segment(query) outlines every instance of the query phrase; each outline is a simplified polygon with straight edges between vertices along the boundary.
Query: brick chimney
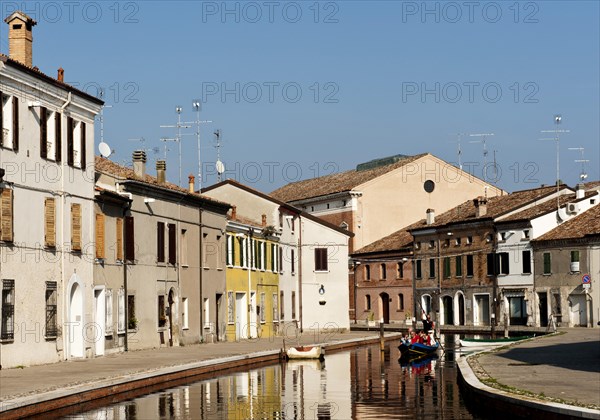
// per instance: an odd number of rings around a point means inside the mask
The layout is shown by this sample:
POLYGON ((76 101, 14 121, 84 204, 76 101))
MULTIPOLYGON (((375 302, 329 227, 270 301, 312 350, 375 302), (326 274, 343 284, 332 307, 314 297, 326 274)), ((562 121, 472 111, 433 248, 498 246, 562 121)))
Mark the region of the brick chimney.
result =
POLYGON ((427 209, 426 212, 426 224, 428 225, 432 225, 434 222, 435 224, 435 213, 434 209, 427 209))
POLYGON ((9 57, 29 67, 32 67, 32 44, 33 40, 32 33, 32 27, 36 25, 37 22, 21 11, 16 11, 4 20, 9 26, 8 36, 9 40, 9 57))
POLYGON ((481 196, 473 200, 476 210, 476 217, 482 217, 486 215, 487 213, 487 199, 481 196))
POLYGON ((236 220, 237 216, 237 208, 236 206, 232 206, 232 211, 231 218, 232 220, 236 220))
POLYGON ((145 178, 146 168, 146 155, 145 151, 141 150, 137 150, 133 152, 133 167, 135 176, 141 178, 145 178))
POLYGON ((157 179, 159 184, 164 184, 166 181, 166 161, 164 160, 157 160, 156 163, 157 179))
POLYGON ((195 176, 192 174, 191 173, 188 177, 189 188, 189 192, 192 193, 196 192, 195 191, 195 176))
POLYGON ((57 79, 60 82, 64 82, 64 70, 61 66, 58 70, 57 79))
POLYGON ((266 227, 267 223, 267 218, 266 214, 262 214, 262 227, 266 227))

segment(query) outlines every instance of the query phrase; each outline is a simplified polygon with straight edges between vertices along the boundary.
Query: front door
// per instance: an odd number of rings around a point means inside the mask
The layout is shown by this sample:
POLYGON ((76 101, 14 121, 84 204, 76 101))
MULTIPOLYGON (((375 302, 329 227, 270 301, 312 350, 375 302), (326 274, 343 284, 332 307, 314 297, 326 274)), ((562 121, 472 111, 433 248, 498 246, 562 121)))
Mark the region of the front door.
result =
POLYGON ((474 295, 474 325, 489 325, 490 323, 489 297, 490 295, 474 295))
POLYGON ((173 346, 173 319, 175 306, 174 303, 174 294, 172 289, 169 293, 168 298, 168 304, 167 315, 168 328, 169 346, 173 346))
POLYGON ((216 303, 216 308, 215 325, 215 329, 217 340, 217 341, 221 341, 222 337, 221 338, 220 318, 219 316, 220 314, 222 302, 221 302, 223 294, 218 293, 217 292, 215 301, 216 303))
POLYGON ((381 310, 382 320, 384 324, 389 324, 389 295, 386 293, 382 293, 380 294, 381 304, 381 310))
POLYGON ((95 324, 94 333, 94 351, 96 356, 104 355, 105 345, 105 341, 104 337, 105 333, 106 301, 104 289, 96 289, 94 292, 95 324))
POLYGON ((570 295, 571 305, 571 326, 580 326, 587 327, 587 314, 586 299, 585 295, 570 295))
POLYGON ((68 315, 69 325, 67 337, 68 340, 69 358, 80 358, 84 357, 83 323, 83 295, 81 286, 77 283, 74 283, 71 288, 69 295, 69 313, 68 315))
POLYGON ((246 293, 236 293, 236 303, 235 307, 236 325, 235 324, 236 332, 236 340, 245 339, 247 338, 248 329, 248 325, 246 297, 246 293))
POLYGON ((547 293, 545 292, 539 292, 538 295, 539 304, 538 304, 540 319, 540 326, 545 327, 549 326, 548 325, 548 306, 547 293))

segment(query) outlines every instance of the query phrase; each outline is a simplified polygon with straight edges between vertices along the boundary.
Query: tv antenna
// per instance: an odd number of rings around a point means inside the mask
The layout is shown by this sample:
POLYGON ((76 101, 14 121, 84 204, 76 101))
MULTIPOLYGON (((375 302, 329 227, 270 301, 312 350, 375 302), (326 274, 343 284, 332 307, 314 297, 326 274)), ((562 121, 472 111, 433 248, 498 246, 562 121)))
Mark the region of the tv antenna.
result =
POLYGON ((196 121, 192 122, 187 122, 184 124, 195 124, 196 126, 197 145, 198 153, 198 179, 199 191, 202 187, 202 177, 201 154, 201 132, 200 130, 201 124, 212 123, 212 120, 200 120, 200 113, 202 109, 202 102, 198 99, 194 99, 192 102, 192 106, 196 114, 196 121))
MULTIPOLYGON (((112 108, 112 105, 102 105, 99 115, 100 129, 100 142, 104 143, 104 117, 103 112, 105 108, 112 108)), ((100 99, 103 99, 104 95, 104 90, 101 88, 99 91, 99 95, 100 99)))
POLYGON ((457 141, 453 141, 457 144, 457 156, 459 168, 460 169, 462 170, 462 153, 461 146, 462 136, 466 136, 466 133, 458 133, 454 134, 450 134, 457 137, 457 141))
POLYGON ((577 151, 579 151, 581 155, 581 159, 575 159, 574 162, 579 163, 581 163, 581 172, 579 177, 582 183, 588 176, 588 175, 585 170, 585 164, 590 161, 584 158, 584 147, 577 147, 575 148, 568 148, 568 150, 577 151))
POLYGON ((182 138, 181 129, 184 128, 190 128, 192 127, 181 122, 181 113, 183 109, 181 106, 175 106, 175 112, 176 110, 178 120, 176 125, 160 125, 161 128, 176 128, 176 136, 174 140, 178 143, 179 155, 179 181, 178 186, 182 186, 182 155, 181 136, 182 138))
POLYGON ((473 134, 469 134, 470 137, 477 137, 481 139, 476 140, 472 140, 468 143, 482 143, 483 147, 483 176, 485 182, 487 177, 486 175, 487 169, 487 157, 488 153, 487 146, 487 137, 494 136, 494 133, 477 133, 473 134))
POLYGON ((559 161, 560 150, 559 146, 560 140, 560 134, 565 133, 569 133, 571 130, 561 130, 558 128, 562 121, 562 114, 557 114, 553 116, 554 122, 556 128, 553 130, 541 130, 541 133, 554 133, 554 137, 548 138, 542 138, 538 140, 546 141, 550 140, 555 141, 556 145, 556 175, 557 197, 557 212, 560 208, 560 203, 558 195, 560 191, 560 170, 559 161))
POLYGON ((171 150, 170 149, 169 147, 168 149, 167 142, 175 142, 179 141, 175 138, 171 138, 163 137, 159 140, 163 142, 164 142, 164 160, 167 161, 167 152, 171 150))
POLYGON ((221 182, 222 178, 222 175, 225 171, 225 167, 224 163, 220 159, 220 149, 222 145, 221 139, 222 135, 222 130, 218 129, 214 132, 215 140, 215 147, 217 151, 217 159, 215 163, 215 167, 217 171, 217 182, 221 182))

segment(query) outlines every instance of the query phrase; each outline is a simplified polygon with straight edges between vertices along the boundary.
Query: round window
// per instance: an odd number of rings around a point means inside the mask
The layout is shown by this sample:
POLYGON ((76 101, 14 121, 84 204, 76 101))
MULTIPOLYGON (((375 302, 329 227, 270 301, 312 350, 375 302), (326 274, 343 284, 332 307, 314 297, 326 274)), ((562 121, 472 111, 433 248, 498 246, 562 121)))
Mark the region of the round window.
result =
POLYGON ((424 190, 428 193, 429 193, 433 192, 435 188, 435 184, 433 181, 429 180, 426 180, 424 184, 424 190))

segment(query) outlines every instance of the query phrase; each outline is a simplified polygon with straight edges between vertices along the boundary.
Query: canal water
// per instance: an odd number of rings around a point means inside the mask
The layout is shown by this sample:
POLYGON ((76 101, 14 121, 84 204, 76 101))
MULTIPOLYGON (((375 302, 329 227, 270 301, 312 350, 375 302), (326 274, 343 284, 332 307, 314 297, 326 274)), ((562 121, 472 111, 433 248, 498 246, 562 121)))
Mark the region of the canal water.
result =
POLYGON ((84 412, 70 414, 67 419, 308 419, 436 419, 479 419, 467 408, 459 390, 455 360, 460 354, 457 335, 446 334, 441 337, 442 346, 437 358, 405 364, 399 361, 398 342, 388 342, 383 353, 378 346, 365 346, 348 351, 327 354, 324 361, 296 361, 263 367, 163 389, 140 397, 84 412))

